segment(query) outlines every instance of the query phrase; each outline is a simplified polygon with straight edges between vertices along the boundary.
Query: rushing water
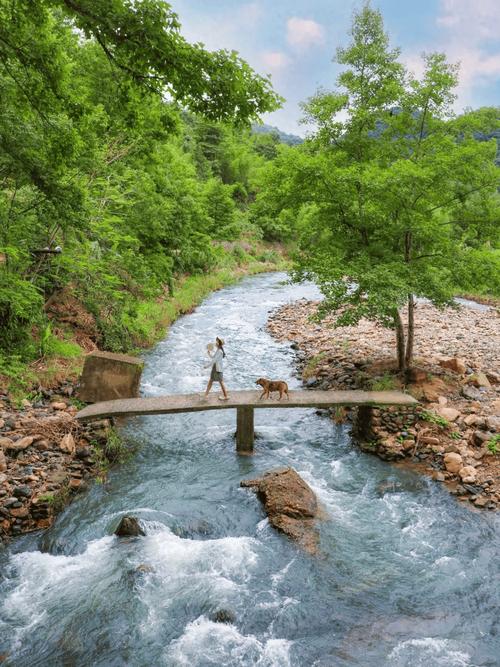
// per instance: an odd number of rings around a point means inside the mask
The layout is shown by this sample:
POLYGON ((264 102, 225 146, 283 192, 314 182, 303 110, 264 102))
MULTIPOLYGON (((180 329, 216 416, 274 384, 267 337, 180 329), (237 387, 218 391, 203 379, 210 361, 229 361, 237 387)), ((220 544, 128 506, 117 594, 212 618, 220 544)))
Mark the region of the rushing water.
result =
MULTIPOLYGON (((349 439, 348 431, 310 410, 256 411, 256 456, 237 457, 234 444, 235 416, 232 410, 133 419, 124 428, 126 436, 140 443, 140 451, 131 461, 112 472, 106 485, 97 484, 71 504, 45 534, 24 537, 0 554, 0 652, 9 666, 196 667, 248 666, 273 667, 498 667, 500 663, 499 517, 470 511, 446 493, 439 485, 359 452, 349 439), (240 480, 281 465, 293 465, 315 490, 327 515, 321 526, 321 556, 310 557, 271 529, 253 492, 239 487, 240 480), (120 516, 129 512, 141 517, 147 537, 125 540, 111 536, 120 516), (220 609, 234 614, 234 623, 216 623, 211 618, 220 609)), ((254 277, 212 295, 194 313, 179 320, 162 343, 147 355, 142 391, 147 395, 202 390, 207 376, 205 346, 217 334, 226 339, 227 361, 226 377, 229 388, 248 388, 261 375, 284 378, 297 387, 290 346, 273 341, 264 330, 269 311, 284 302, 317 295, 312 287, 283 285, 283 274, 254 277)))

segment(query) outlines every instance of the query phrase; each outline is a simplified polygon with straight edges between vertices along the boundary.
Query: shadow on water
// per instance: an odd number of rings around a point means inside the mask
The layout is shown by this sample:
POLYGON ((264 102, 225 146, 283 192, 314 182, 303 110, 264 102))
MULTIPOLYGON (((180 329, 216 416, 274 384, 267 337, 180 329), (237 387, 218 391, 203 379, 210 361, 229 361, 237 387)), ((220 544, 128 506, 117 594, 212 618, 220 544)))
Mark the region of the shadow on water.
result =
MULTIPOLYGON (((125 435, 140 443, 139 453, 66 509, 46 534, 22 537, 0 555, 0 652, 9 666, 170 666, 353 667, 498 667, 500 651, 498 629, 499 521, 496 516, 469 512, 435 484, 362 453, 351 444, 347 430, 310 410, 263 410, 256 412, 256 455, 238 458, 234 450, 235 415, 233 410, 131 419, 124 428, 125 435), (310 558, 270 528, 255 495, 239 486, 240 480, 281 465, 293 465, 315 490, 326 514, 320 525, 321 554, 310 558), (121 541, 110 534, 126 512, 139 516, 147 536, 121 541), (218 614, 233 622, 214 622, 218 614)), ((202 391, 206 380, 205 345, 219 334, 226 340, 227 360, 226 377, 229 388, 248 388, 260 375, 285 379, 296 388, 291 348, 275 341, 264 331, 269 312, 279 305, 304 297, 318 297, 313 287, 283 285, 283 275, 263 275, 212 294, 195 312, 177 321, 167 339, 146 355, 142 390, 145 395, 202 391)))

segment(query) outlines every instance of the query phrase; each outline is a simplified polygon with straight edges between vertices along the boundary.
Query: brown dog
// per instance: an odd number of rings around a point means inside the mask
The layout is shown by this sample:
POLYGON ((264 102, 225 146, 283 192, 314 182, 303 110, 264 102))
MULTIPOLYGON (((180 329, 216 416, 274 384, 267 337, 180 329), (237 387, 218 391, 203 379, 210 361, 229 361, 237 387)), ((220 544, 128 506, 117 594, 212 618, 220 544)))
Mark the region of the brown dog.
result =
POLYGON ((257 385, 260 385, 263 389, 263 391, 259 398, 259 400, 263 398, 270 398, 270 392, 279 392, 279 396, 278 400, 281 400, 285 394, 289 401, 288 386, 285 381, 273 381, 263 378, 259 378, 256 382, 257 385))

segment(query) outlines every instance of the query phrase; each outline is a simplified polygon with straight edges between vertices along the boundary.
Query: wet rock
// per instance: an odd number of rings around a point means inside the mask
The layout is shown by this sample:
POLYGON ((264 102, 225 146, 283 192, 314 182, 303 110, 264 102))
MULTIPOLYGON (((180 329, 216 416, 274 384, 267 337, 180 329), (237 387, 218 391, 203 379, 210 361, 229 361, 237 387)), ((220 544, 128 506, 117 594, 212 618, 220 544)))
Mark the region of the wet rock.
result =
POLYGON ((147 574, 155 572, 155 570, 153 566, 143 563, 136 567, 135 572, 141 574, 147 574))
POLYGON ((225 609, 221 609, 216 611, 210 615, 210 620, 217 623, 234 624, 236 620, 236 616, 231 610, 225 609))
POLYGON ((114 534, 120 537, 129 537, 144 536, 145 534, 144 530, 141 527, 139 522, 137 518, 130 516, 125 516, 121 518, 120 522, 114 532, 114 534))
POLYGON ((319 537, 314 521, 318 512, 318 504, 314 493, 303 479, 291 468, 284 468, 265 473, 263 477, 255 480, 242 480, 241 487, 254 488, 263 504, 271 525, 297 542, 308 552, 312 554, 316 553, 319 537))
POLYGON ((461 455, 457 453, 453 452, 449 452, 444 455, 443 460, 445 467, 448 472, 454 473, 458 473, 463 466, 463 460, 461 455))

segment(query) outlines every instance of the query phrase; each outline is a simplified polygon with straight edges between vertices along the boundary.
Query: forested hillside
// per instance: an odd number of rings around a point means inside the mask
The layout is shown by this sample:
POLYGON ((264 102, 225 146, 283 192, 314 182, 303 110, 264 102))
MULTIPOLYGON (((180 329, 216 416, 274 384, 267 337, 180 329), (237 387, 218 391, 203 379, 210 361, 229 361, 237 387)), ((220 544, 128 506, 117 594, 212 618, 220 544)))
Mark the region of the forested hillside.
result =
POLYGON ((161 316, 160 299, 173 293, 181 278, 252 261, 274 259, 262 244, 258 218, 249 218, 248 209, 255 196, 261 169, 277 155, 277 137, 251 134, 248 122, 279 103, 267 80, 257 76, 245 63, 229 52, 210 53, 181 39, 177 20, 166 3, 142 2, 133 10, 128 3, 12 2, 0 1, 0 316, 0 373, 15 374, 24 362, 52 354, 79 355, 73 334, 80 327, 100 348, 125 351, 148 337, 161 316))

